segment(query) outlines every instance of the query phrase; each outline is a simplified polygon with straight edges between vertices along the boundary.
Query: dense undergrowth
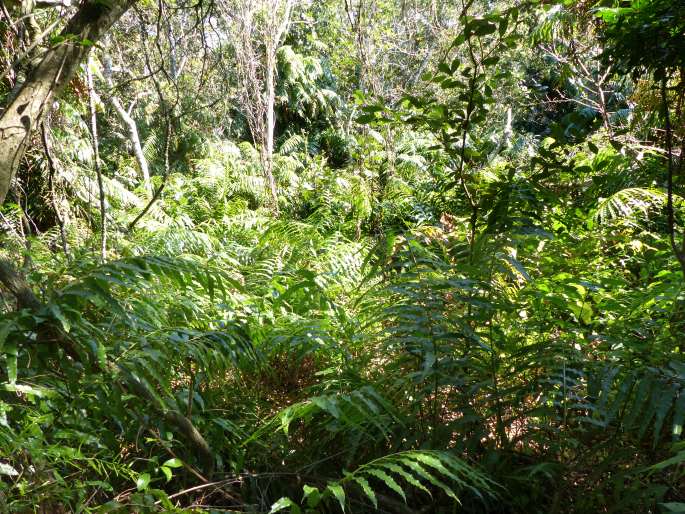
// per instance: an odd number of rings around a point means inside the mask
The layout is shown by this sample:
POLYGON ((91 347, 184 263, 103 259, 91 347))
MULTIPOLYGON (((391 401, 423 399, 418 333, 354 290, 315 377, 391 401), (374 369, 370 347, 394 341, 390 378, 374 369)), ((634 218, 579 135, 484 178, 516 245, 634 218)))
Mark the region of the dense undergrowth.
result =
MULTIPOLYGON (((273 169, 278 188, 278 215, 273 212, 258 150, 240 138, 209 134, 200 116, 170 129, 148 112, 144 147, 158 196, 140 218, 151 197, 130 175, 134 162, 105 120, 101 144, 109 230, 104 262, 99 255, 101 215, 89 133, 79 113, 83 101, 71 93, 53 116, 51 160, 57 161, 58 193, 45 183, 19 188, 2 207, 1 267, 13 262, 30 292, 5 285, 0 298, 0 512, 374 512, 684 512, 685 320, 682 271, 671 247, 662 134, 649 132, 660 123, 658 91, 641 78, 613 72, 611 120, 579 103, 546 106, 542 97, 555 87, 586 102, 573 70, 534 55, 535 45, 556 45, 584 30, 578 10, 501 8, 461 18, 446 55, 415 84, 416 93, 393 103, 358 94, 345 104, 328 68, 287 48, 281 51, 280 117, 292 123, 279 137, 273 169)), ((27 185, 33 167, 52 174, 38 146, 18 181, 27 185)), ((681 175, 673 188, 673 230, 682 227, 681 175)), ((669 74, 671 101, 683 102, 683 75, 669 74)), ((682 139, 683 112, 674 113, 673 136, 682 139)), ((592 66, 602 71, 601 56, 591 54, 592 66)))

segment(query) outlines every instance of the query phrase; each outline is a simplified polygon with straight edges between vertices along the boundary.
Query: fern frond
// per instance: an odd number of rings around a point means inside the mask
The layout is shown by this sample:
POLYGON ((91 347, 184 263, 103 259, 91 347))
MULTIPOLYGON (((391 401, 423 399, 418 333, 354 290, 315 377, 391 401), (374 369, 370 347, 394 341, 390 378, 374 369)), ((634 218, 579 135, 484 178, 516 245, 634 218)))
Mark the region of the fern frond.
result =
POLYGON ((143 154, 146 160, 150 165, 156 162, 159 162, 163 160, 164 152, 164 138, 160 136, 157 132, 151 131, 147 138, 144 141, 142 145, 143 154))
POLYGON ((280 154, 287 155, 292 154, 296 152, 307 151, 307 143, 304 137, 300 134, 290 134, 281 144, 279 150, 280 154))
MULTIPOLYGON (((439 490, 456 502, 460 504, 459 492, 465 490, 483 500, 487 497, 497 498, 499 485, 488 477, 484 473, 448 452, 433 450, 412 450, 384 456, 359 467, 354 472, 346 472, 344 478, 328 483, 323 491, 305 485, 305 499, 314 498, 314 507, 328 498, 336 501, 344 513, 347 503, 347 495, 345 491, 356 485, 370 501, 375 509, 379 508, 379 496, 382 490, 390 490, 407 503, 408 499, 407 490, 416 489, 432 496, 430 488, 439 490)), ((277 512, 285 508, 297 507, 296 503, 283 498, 272 507, 271 512, 277 512)))
POLYGON ((243 444, 247 444, 260 439, 276 430, 281 430, 284 434, 288 435, 291 425, 296 421, 301 421, 307 424, 317 417, 323 416, 327 420, 326 427, 330 434, 342 433, 352 431, 371 440, 379 436, 387 438, 396 426, 401 426, 403 422, 399 414, 392 404, 381 395, 372 386, 366 386, 347 394, 334 394, 317 396, 285 408, 248 438, 243 444))
MULTIPOLYGON (((595 216, 595 220, 599 222, 606 222, 617 219, 623 219, 636 220, 641 216, 646 216, 653 209, 662 207, 665 203, 667 199, 666 193, 658 189, 638 188, 637 187, 624 189, 605 199, 599 203, 595 216)), ((677 200, 679 203, 683 201, 679 196, 677 200)))
POLYGON ((596 376, 589 378, 599 385, 598 398, 590 402, 582 401, 578 405, 581 409, 590 403, 590 413, 586 420, 604 427, 614 425, 641 440, 651 431, 654 448, 665 437, 664 430, 667 420, 670 420, 669 436, 676 440, 682 438, 682 428, 685 417, 685 369, 679 362, 672 362, 669 366, 658 368, 645 368, 634 370, 625 370, 620 367, 606 367, 594 372, 596 376))

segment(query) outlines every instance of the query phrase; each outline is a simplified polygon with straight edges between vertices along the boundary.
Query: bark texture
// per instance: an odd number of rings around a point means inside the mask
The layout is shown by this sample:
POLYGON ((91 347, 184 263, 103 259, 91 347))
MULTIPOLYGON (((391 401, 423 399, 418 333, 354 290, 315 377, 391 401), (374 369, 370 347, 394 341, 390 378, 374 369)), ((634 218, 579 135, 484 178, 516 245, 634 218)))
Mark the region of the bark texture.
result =
POLYGON ((0 117, 0 205, 4 201, 14 175, 24 154, 32 132, 38 128, 52 97, 60 93, 73 77, 81 63, 87 55, 93 43, 98 41, 121 16, 134 4, 136 0, 114 0, 110 3, 94 0, 84 3, 68 22, 60 35, 64 38, 62 43, 53 48, 49 49, 38 65, 33 69, 20 89, 0 117))

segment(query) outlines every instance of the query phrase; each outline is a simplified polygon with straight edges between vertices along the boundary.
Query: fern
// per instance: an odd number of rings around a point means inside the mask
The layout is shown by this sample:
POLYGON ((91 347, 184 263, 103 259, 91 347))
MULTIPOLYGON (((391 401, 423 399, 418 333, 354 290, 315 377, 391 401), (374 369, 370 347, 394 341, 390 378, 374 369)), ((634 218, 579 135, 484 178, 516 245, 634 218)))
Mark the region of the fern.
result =
POLYGON ((243 444, 259 441, 275 429, 281 429, 288 436, 291 425, 296 421, 301 421, 307 424, 312 422, 316 416, 324 415, 329 420, 324 426, 330 437, 337 433, 351 431, 360 433, 370 440, 380 436, 387 439, 395 426, 403 423, 395 408, 372 387, 366 386, 347 394, 332 394, 313 397, 307 400, 285 408, 249 437, 243 444))
POLYGON ((685 421, 685 370, 680 362, 672 362, 669 366, 660 368, 645 368, 629 371, 616 367, 606 367, 596 376, 590 378, 596 385, 593 394, 597 396, 591 405, 591 415, 587 420, 605 427, 613 425, 638 439, 642 440, 651 430, 653 448, 658 446, 664 436, 663 429, 670 419, 670 427, 668 431, 673 439, 678 441, 682 436, 682 428, 685 421))
MULTIPOLYGON (((378 493, 385 489, 392 491, 406 503, 408 499, 405 490, 409 488, 419 490, 431 496, 430 488, 440 490, 454 501, 459 502, 458 491, 465 490, 482 499, 486 497, 496 497, 498 485, 481 472, 447 452, 440 451, 414 450, 383 456, 359 467, 352 472, 346 473, 343 479, 328 483, 323 491, 306 485, 303 501, 308 500, 309 507, 315 507, 329 498, 335 499, 344 513, 347 503, 347 495, 345 491, 350 489, 352 485, 357 486, 371 502, 375 510, 379 508, 378 493)), ((283 498, 272 506, 270 514, 290 507, 292 512, 299 512, 299 507, 289 498, 283 498)))
POLYGON ((159 134, 158 132, 153 130, 149 134, 145 139, 142 145, 143 155, 150 166, 163 161, 165 149, 164 148, 164 137, 159 134))
MULTIPOLYGON (((657 208, 661 208, 666 202, 667 197, 663 191, 655 189, 639 188, 628 188, 620 191, 600 202, 595 213, 595 219, 599 222, 606 222, 617 219, 625 219, 636 220, 641 216, 645 216, 651 211, 657 208)), ((683 199, 677 196, 673 199, 678 205, 682 204, 683 199)))
POLYGON ((283 141, 281 143, 279 150, 280 153, 286 155, 292 154, 296 152, 301 152, 307 150, 307 141, 302 134, 292 134, 283 141))

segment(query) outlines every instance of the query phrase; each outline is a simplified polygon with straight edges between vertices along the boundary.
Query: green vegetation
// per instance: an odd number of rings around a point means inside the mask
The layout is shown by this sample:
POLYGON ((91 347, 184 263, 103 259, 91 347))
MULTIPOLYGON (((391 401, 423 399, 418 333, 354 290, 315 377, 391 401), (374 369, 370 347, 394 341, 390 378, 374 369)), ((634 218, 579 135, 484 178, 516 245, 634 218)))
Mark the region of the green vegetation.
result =
POLYGON ((618 0, 547 2, 404 0, 13 1, 0 9, 0 385, 0 512, 489 513, 685 513, 685 3, 681 0, 618 0))

